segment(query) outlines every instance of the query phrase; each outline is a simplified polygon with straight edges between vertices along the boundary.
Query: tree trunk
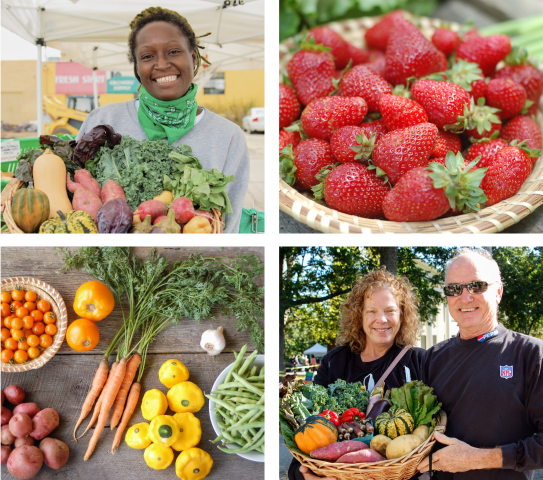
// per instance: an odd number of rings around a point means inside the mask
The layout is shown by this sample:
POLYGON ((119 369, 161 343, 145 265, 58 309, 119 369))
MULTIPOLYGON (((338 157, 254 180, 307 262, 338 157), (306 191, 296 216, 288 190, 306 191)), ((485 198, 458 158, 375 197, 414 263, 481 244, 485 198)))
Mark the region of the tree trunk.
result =
MULTIPOLYGON (((285 314, 286 310, 283 306, 281 298, 279 302, 280 307, 279 330, 279 371, 284 371, 285 369, 284 354, 285 356, 285 340, 284 336, 285 324, 285 314)), ((280 267, 280 296, 282 293, 281 289, 284 270, 284 254, 280 248, 279 269, 280 267)))
POLYGON ((395 275, 397 275, 397 247, 379 247, 381 269, 384 265, 386 268, 386 270, 395 275))

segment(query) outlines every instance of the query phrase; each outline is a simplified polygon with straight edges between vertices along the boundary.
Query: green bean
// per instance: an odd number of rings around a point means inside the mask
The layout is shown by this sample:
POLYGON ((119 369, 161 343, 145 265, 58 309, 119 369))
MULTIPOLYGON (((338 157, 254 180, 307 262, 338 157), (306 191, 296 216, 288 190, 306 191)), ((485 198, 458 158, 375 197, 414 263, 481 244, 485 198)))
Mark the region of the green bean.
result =
POLYGON ((222 406, 233 413, 234 413, 234 407, 230 405, 226 402, 223 400, 211 396, 207 394, 205 394, 206 397, 212 401, 222 406))
POLYGON ((222 434, 220 435, 214 440, 210 440, 212 444, 213 443, 216 443, 224 438, 224 437, 222 434))
MULTIPOLYGON (((251 428, 257 428, 264 427, 265 423, 263 422, 254 422, 252 423, 243 425, 236 427, 236 430, 240 431, 245 430, 247 430, 251 428)), ((231 431, 233 427, 230 427, 225 431, 229 432, 231 431)))
MULTIPOLYGON (((231 378, 231 374, 235 368, 237 368, 241 362, 247 350, 247 344, 245 344, 241 349, 238 355, 233 363, 226 376, 224 382, 229 382, 230 378, 231 378)), ((235 351, 234 354, 235 356, 235 351)))
POLYGON ((260 429, 253 437, 251 441, 242 448, 243 449, 247 450, 254 449, 260 442, 258 441, 262 438, 265 438, 263 437, 264 431, 264 429, 260 429))
POLYGON ((265 406, 253 404, 243 404, 235 407, 235 409, 234 409, 236 413, 242 410, 256 410, 263 411, 265 406))
POLYGON ((258 400, 260 399, 260 396, 258 396, 252 393, 235 391, 233 392, 229 391, 217 392, 219 391, 211 391, 210 395, 214 394, 216 395, 220 393, 224 395, 235 397, 235 396, 240 397, 244 397, 249 399, 258 400))
MULTIPOLYGON (((245 372, 253 362, 258 352, 257 350, 254 350, 247 358, 242 366, 237 373, 240 376, 244 374, 245 372)), ((234 373, 234 371, 231 372, 234 373)))
POLYGON ((249 376, 249 377, 257 375, 256 374, 257 370, 257 366, 255 365, 254 364, 250 371, 249 376))
MULTIPOLYGON (((247 398, 243 397, 230 397, 231 401, 239 403, 244 402, 242 403, 249 404, 256 404, 258 400, 254 399, 247 398)), ((243 392, 239 392, 237 393, 241 393, 243 392)))
POLYGON ((254 386, 248 382, 237 374, 233 372, 233 374, 234 378, 249 390, 259 395, 264 395, 264 391, 254 386))

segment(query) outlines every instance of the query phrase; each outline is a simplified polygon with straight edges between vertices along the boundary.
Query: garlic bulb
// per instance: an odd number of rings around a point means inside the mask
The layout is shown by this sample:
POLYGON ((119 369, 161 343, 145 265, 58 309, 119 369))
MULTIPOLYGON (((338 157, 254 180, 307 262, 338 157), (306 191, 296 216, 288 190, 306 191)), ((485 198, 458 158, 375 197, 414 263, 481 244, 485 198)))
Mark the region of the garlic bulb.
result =
POLYGON ((200 344, 203 349, 207 351, 209 355, 216 355, 220 353, 225 347, 225 340, 223 334, 223 327, 221 326, 214 330, 210 329, 205 331, 202 335, 200 344))

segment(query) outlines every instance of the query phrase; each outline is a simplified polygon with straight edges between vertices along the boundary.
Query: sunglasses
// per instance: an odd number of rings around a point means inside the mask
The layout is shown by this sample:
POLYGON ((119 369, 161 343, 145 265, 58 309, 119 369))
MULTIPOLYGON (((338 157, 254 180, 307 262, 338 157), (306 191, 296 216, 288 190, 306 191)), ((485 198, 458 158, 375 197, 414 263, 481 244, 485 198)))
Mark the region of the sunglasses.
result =
POLYGON ((472 294, 480 294, 486 292, 490 284, 495 283, 495 282, 490 283, 482 281, 473 281, 467 284, 453 284, 447 285, 443 287, 443 291, 446 296, 453 296, 451 297, 460 296, 462 293, 464 288, 467 288, 468 292, 472 294))

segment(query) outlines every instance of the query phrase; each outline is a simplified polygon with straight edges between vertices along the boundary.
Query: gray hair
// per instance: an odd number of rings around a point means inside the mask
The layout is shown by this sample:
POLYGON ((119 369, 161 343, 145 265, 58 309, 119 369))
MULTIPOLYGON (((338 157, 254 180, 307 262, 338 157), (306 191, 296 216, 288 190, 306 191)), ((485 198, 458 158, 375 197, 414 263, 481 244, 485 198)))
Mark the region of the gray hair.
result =
POLYGON ((488 250, 481 248, 474 248, 462 247, 456 251, 453 257, 449 260, 447 262, 445 266, 445 279, 451 266, 459 257, 467 256, 479 261, 482 260, 488 262, 489 270, 492 277, 491 280, 502 284, 500 269, 498 264, 492 257, 488 250))

